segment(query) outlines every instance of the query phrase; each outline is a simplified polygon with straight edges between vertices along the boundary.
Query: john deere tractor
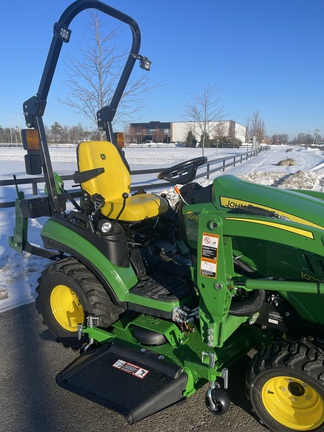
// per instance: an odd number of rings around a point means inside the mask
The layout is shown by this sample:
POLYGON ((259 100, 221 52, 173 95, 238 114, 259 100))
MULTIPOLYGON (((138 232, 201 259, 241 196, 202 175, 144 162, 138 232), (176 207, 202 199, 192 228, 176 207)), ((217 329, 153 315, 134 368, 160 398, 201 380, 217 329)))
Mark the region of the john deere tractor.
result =
POLYGON ((20 191, 16 203, 16 227, 9 243, 19 252, 27 251, 48 258, 50 263, 40 276, 36 304, 44 322, 56 339, 67 346, 80 349, 80 356, 56 376, 58 385, 123 414, 130 424, 189 397, 202 387, 206 387, 205 406, 216 415, 224 414, 229 406, 228 379, 232 366, 248 352, 251 359, 242 396, 246 393, 258 418, 272 431, 324 431, 324 205, 322 193, 302 190, 285 190, 249 183, 230 175, 218 176, 210 186, 204 187, 194 181, 198 167, 206 163, 206 157, 194 158, 161 171, 158 177, 176 185, 179 192, 179 203, 173 208, 165 197, 142 191, 131 193, 130 169, 113 131, 112 122, 134 65, 138 60, 142 68, 149 69, 150 61, 140 54, 140 29, 132 18, 97 0, 77 0, 68 7, 54 26, 54 34, 37 94, 22 104, 27 127, 23 132, 27 175, 44 174, 47 194, 26 199, 20 191), (76 150, 77 169, 73 176, 80 189, 79 198, 65 189, 59 174, 53 172, 43 121, 48 93, 63 43, 69 42, 71 22, 81 11, 94 8, 128 25, 132 35, 132 45, 117 87, 109 105, 98 110, 98 127, 107 136, 105 141, 81 141, 76 150), (36 247, 28 242, 28 220, 46 216, 47 220, 41 232, 43 247, 36 247))

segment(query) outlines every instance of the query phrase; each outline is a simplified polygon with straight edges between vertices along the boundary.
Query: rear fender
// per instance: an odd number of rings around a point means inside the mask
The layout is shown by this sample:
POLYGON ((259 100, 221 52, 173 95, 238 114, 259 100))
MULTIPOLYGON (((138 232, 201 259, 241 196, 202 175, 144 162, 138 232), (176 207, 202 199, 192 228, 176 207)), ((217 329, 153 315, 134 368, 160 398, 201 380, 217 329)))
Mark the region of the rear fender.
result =
POLYGON ((44 225, 41 235, 44 245, 47 249, 54 249, 73 256, 89 268, 100 281, 112 297, 113 301, 120 304, 128 301, 129 293, 129 289, 135 285, 138 281, 135 273, 133 269, 129 264, 127 267, 121 267, 114 264, 89 241, 80 234, 50 218, 44 225))

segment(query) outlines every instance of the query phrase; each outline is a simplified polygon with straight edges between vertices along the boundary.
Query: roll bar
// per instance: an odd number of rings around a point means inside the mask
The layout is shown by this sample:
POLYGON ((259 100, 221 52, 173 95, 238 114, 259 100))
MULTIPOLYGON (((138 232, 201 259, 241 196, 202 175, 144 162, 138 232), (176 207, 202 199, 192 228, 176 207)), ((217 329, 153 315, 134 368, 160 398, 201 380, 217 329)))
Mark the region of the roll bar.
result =
POLYGON ((41 158, 44 174, 52 209, 54 213, 60 211, 60 203, 57 197, 52 167, 50 159, 44 126, 42 118, 45 111, 48 95, 63 43, 69 43, 71 32, 69 26, 73 19, 81 12, 87 9, 96 9, 130 26, 132 33, 132 46, 114 93, 109 105, 102 107, 97 113, 97 120, 99 129, 105 131, 108 142, 114 142, 112 123, 119 103, 130 76, 136 60, 139 60, 141 68, 149 71, 150 62, 147 58, 139 55, 141 36, 139 27, 135 20, 123 13, 98 0, 77 0, 65 9, 58 22, 54 24, 53 35, 52 41, 50 46, 37 93, 29 99, 23 103, 23 111, 27 127, 37 129, 39 136, 42 151, 41 158))
MULTIPOLYGON (((36 127, 34 116, 43 116, 46 106, 47 98, 61 50, 63 42, 68 43, 70 38, 71 30, 68 28, 73 19, 82 11, 90 8, 96 9, 129 25, 132 31, 133 38, 130 53, 121 76, 113 97, 109 106, 103 107, 99 110, 97 115, 99 128, 106 131, 105 122, 112 122, 119 103, 135 63, 138 58, 142 62, 145 57, 139 55, 141 39, 140 30, 136 21, 127 15, 97 0, 78 0, 73 3, 64 11, 59 20, 54 26, 52 41, 44 68, 37 94, 25 102, 23 106, 27 127, 36 127)), ((110 136, 106 139, 113 140, 110 136)))

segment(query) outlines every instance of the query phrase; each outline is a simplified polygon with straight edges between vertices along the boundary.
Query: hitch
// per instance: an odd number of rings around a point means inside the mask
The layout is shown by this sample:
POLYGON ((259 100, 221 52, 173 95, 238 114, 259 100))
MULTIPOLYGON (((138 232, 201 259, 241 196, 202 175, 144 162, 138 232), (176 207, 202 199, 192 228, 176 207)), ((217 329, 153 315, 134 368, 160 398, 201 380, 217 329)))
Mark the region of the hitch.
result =
MULTIPOLYGON (((95 316, 91 315, 87 316, 87 328, 91 329, 99 326, 99 317, 95 317, 95 316)), ((85 345, 83 346, 82 351, 83 353, 87 352, 90 347, 90 346, 94 344, 95 340, 92 336, 89 335, 89 342, 85 345)), ((83 328, 84 330, 83 324, 78 324, 77 328, 78 340, 81 340, 83 333, 83 328)))

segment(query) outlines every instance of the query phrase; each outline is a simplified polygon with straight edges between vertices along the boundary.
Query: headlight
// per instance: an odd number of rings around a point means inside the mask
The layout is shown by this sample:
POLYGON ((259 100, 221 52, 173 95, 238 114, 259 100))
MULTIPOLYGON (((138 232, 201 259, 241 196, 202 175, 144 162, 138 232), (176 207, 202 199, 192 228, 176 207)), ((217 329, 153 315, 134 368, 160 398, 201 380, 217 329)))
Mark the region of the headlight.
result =
POLYGON ((111 231, 112 227, 112 223, 110 221, 106 220, 100 220, 98 224, 98 229, 104 234, 105 234, 111 231))

